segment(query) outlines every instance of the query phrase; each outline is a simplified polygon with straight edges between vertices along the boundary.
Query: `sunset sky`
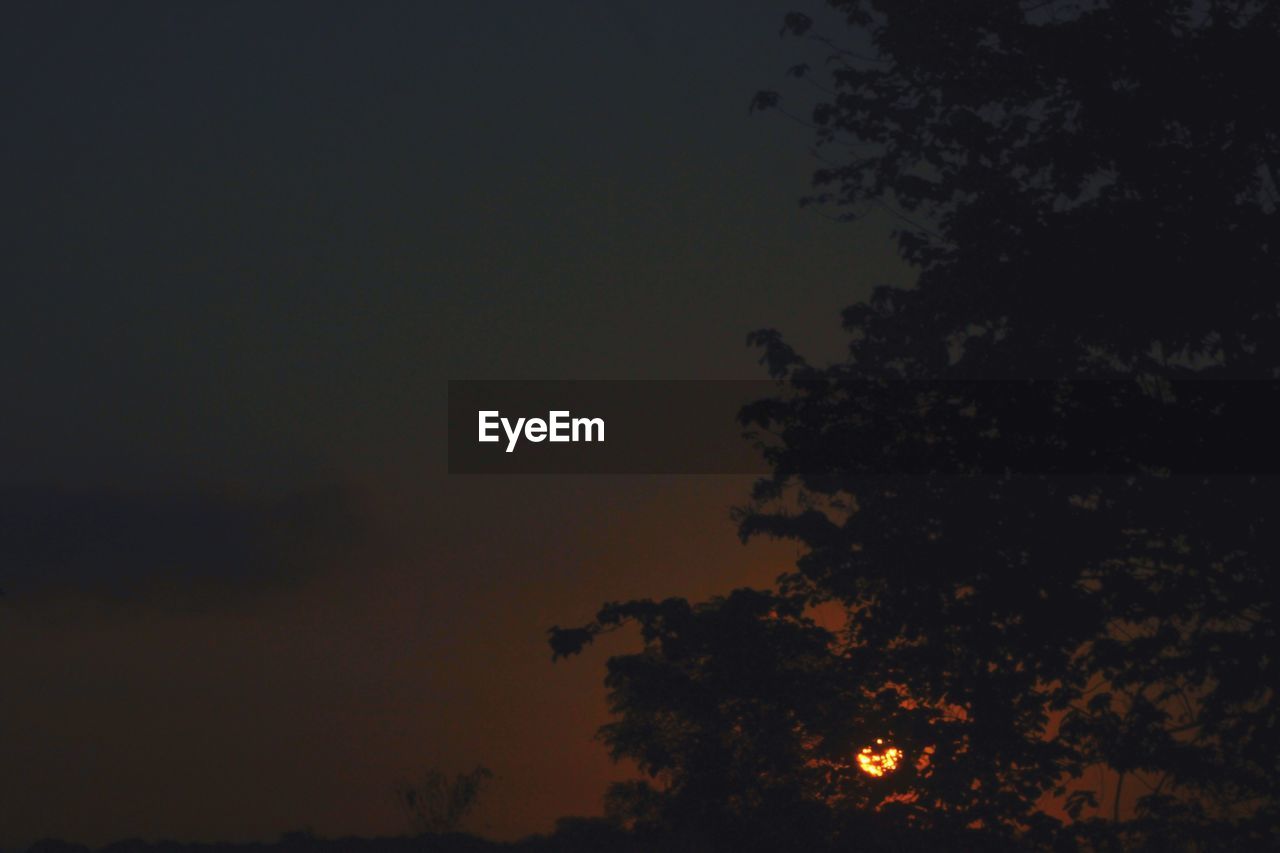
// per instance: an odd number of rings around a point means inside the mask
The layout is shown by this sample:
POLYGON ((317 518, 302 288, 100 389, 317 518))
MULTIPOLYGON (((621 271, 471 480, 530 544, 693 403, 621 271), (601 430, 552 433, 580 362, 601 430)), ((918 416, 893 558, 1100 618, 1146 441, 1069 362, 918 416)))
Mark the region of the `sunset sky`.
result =
POLYGON ((629 639, 614 636, 581 658, 552 665, 545 629, 587 620, 601 602, 634 596, 703 595, 774 578, 795 555, 789 547, 738 543, 728 512, 750 485, 743 477, 447 477, 444 398, 448 378, 761 378, 746 332, 774 325, 818 361, 840 355, 839 310, 881 283, 907 283, 880 221, 841 226, 797 206, 812 168, 806 130, 746 108, 754 91, 784 85, 786 67, 807 57, 802 43, 777 37, 788 2, 311 3, 30 3, 7 9, 0 37, 5 117, 0 393, 0 848, 50 835, 95 844, 119 838, 266 839, 306 826, 321 834, 393 834, 408 830, 390 797, 396 778, 434 766, 453 771, 484 763, 498 775, 474 828, 504 839, 550 828, 557 815, 599 813, 605 783, 622 775, 592 736, 604 718, 603 662, 629 639))

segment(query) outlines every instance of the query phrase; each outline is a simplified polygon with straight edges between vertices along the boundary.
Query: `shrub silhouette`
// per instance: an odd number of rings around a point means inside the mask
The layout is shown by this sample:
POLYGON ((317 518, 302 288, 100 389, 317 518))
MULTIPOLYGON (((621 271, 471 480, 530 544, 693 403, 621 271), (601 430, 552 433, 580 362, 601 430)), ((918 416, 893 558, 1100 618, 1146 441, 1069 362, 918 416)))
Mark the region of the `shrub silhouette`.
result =
POLYGON ((395 786, 395 799, 405 813, 413 830, 419 833, 444 834, 458 831, 466 818, 477 806, 485 784, 493 778, 493 773, 482 765, 470 771, 456 773, 452 778, 438 768, 430 768, 418 781, 402 781, 395 786))

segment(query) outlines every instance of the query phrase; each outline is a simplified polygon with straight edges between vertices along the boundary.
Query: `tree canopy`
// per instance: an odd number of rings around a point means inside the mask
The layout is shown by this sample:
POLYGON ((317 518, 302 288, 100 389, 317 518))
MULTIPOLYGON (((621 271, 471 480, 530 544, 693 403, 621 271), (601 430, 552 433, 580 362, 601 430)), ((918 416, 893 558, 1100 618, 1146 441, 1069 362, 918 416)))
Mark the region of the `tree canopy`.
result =
POLYGON ((817 32, 812 17, 790 14, 785 29, 815 44, 821 56, 793 70, 819 97, 800 111, 776 91, 755 101, 811 123, 822 162, 810 199, 854 220, 875 205, 899 220, 898 248, 920 273, 915 288, 882 288, 845 312, 849 358, 814 367, 773 330, 752 334, 779 392, 742 410, 773 470, 738 511, 741 536, 778 536, 803 546, 797 565, 770 590, 739 590, 704 603, 639 601, 606 606, 588 626, 551 631, 556 655, 575 653, 601 631, 639 624, 645 648, 608 662, 613 721, 601 734, 616 756, 634 759, 657 780, 653 789, 620 788, 641 823, 700 827, 717 839, 803 839, 812 847, 909 831, 935 849, 999 845, 1099 849, 1241 849, 1280 844, 1274 780, 1280 772, 1275 641, 1277 480, 1260 474, 1178 474, 1178 443, 1131 448, 1127 470, 1040 471, 1033 460, 1117 431, 1149 418, 1146 435, 1185 434, 1187 408, 1161 405, 1167 380, 1280 377, 1280 298, 1275 239, 1280 112, 1264 90, 1280 60, 1280 8, 1257 2, 831 0, 848 33, 817 32), (1028 422, 980 385, 939 385, 944 380, 998 377, 1036 379, 1035 394, 1057 394, 1053 379, 1107 377, 1144 399, 1067 395, 1063 418, 1028 422), (858 766, 861 749, 900 749, 898 766, 877 776, 858 766), (1022 467, 1000 471, 985 461, 1009 441, 1026 443, 1022 467))
MULTIPOLYGON (((1211 358, 1236 375, 1273 375, 1277 362, 1276 160, 1280 153, 1280 107, 1267 90, 1280 69, 1275 4, 1245 0, 989 0, 945 3, 934 0, 835 0, 830 4, 871 47, 870 56, 837 46, 835 36, 816 35, 829 53, 792 71, 814 82, 820 98, 794 112, 811 120, 822 159, 810 201, 834 204, 848 218, 882 205, 899 215, 901 254, 919 266, 919 286, 910 291, 882 288, 870 303, 851 307, 845 316, 862 369, 1060 376, 1068 372, 1161 367, 1180 356, 1211 358)), ((787 30, 814 38, 812 18, 788 15, 787 30)), ((758 106, 790 106, 776 91, 757 95, 758 106)))

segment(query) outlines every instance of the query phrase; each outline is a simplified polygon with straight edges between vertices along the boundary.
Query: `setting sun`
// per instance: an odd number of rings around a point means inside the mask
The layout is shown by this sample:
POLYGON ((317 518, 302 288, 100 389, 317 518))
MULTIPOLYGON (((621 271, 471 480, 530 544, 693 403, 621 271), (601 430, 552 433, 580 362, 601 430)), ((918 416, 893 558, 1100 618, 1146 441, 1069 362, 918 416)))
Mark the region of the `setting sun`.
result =
POLYGON ((902 757, 902 751, 895 747, 884 748, 884 739, 877 739, 875 745, 864 747, 857 757, 858 765, 861 770, 871 776, 880 777, 896 769, 902 757))

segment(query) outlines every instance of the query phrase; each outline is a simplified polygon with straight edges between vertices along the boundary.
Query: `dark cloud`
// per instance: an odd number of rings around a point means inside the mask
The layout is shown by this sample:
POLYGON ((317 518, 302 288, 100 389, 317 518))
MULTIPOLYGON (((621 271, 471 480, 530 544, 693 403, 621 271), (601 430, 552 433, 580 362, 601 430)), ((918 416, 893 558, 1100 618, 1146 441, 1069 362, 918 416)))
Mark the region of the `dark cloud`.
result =
POLYGON ((351 490, 336 486, 314 487, 271 498, 248 497, 214 490, 174 492, 75 491, 36 486, 0 486, 0 585, 10 597, 76 595, 117 599, 171 592, 185 594, 224 590, 253 590, 313 572, 357 543, 365 526, 351 490))

